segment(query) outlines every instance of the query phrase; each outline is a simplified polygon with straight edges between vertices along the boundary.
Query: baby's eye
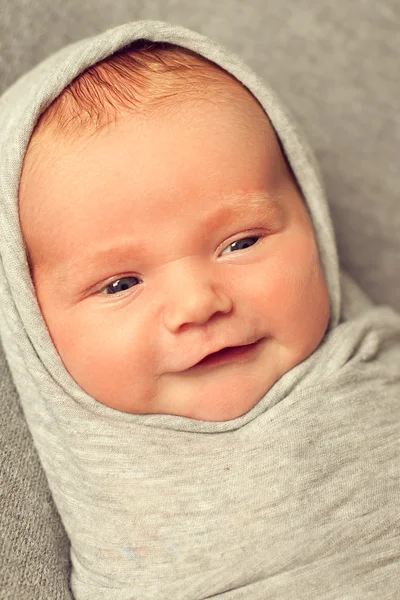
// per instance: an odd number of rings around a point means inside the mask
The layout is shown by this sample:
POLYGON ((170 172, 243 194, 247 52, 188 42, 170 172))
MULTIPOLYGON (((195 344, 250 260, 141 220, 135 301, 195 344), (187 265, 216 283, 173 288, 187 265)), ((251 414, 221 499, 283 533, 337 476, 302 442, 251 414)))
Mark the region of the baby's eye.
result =
POLYGON ((137 277, 132 276, 129 276, 118 279, 111 283, 101 290, 101 293, 107 295, 119 293, 124 291, 141 282, 137 277))
POLYGON ((230 253, 237 250, 242 250, 247 248, 255 244, 259 240, 261 236, 249 236, 236 241, 228 245, 221 253, 222 256, 230 247, 233 250, 227 253, 230 253))

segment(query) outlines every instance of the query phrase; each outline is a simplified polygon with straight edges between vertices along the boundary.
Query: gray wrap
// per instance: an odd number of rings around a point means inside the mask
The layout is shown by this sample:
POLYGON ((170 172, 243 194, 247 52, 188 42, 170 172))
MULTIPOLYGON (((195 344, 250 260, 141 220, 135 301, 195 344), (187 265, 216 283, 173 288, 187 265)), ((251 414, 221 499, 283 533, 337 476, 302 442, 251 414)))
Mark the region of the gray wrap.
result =
POLYGON ((171 600, 196 600, 208 598, 245 599, 397 599, 400 587, 399 501, 400 497, 400 316, 388 307, 376 307, 339 268, 335 240, 323 188, 313 156, 281 102, 241 61, 205 38, 187 30, 156 22, 130 23, 62 49, 14 84, 0 100, 0 252, 0 327, 5 353, 50 487, 71 543, 72 587, 76 600, 171 600), (108 408, 85 394, 69 376, 52 344, 38 308, 30 278, 19 226, 17 196, 21 165, 29 138, 38 116, 77 74, 135 39, 144 38, 175 43, 191 49, 219 64, 247 86, 268 113, 305 197, 311 215, 331 299, 331 326, 321 346, 306 360, 285 374, 248 414, 226 422, 209 422, 168 415, 131 415, 108 408))

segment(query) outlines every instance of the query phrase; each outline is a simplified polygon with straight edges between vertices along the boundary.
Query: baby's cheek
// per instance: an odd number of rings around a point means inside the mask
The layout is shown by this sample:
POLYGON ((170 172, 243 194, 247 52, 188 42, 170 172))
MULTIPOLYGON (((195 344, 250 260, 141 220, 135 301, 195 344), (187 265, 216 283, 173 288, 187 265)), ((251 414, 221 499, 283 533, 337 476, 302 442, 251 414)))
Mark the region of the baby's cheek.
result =
POLYGON ((290 261, 290 253, 286 252, 282 247, 270 253, 268 259, 264 261, 262 265, 254 265, 251 269, 247 269, 246 278, 242 283, 242 296, 243 294, 243 287, 246 291, 246 298, 250 300, 252 309, 259 315, 265 315, 272 327, 282 322, 282 318, 290 305, 295 303, 296 299, 295 288, 297 276, 296 269, 290 261))
POLYGON ((78 385, 97 400, 109 406, 135 413, 138 407, 146 404, 152 392, 148 389, 151 378, 151 366, 154 362, 148 342, 148 336, 125 317, 122 323, 118 322, 104 311, 100 315, 77 310, 64 314, 53 314, 49 324, 49 328, 53 341, 66 369, 78 385))
POLYGON ((306 247, 300 247, 298 256, 287 263, 284 279, 280 287, 281 307, 280 312, 281 318, 280 325, 282 338, 292 345, 293 350, 298 352, 300 357, 303 358, 313 351, 319 344, 327 327, 329 319, 329 297, 327 288, 319 262, 317 252, 305 244, 306 247))
POLYGON ((321 330, 326 330, 329 308, 329 299, 327 289, 319 262, 317 251, 313 236, 305 232, 301 232, 285 239, 273 249, 262 277, 254 278, 252 298, 252 304, 259 313, 263 311, 270 334, 279 342, 288 347, 297 348, 300 352, 313 346, 321 336, 321 330))

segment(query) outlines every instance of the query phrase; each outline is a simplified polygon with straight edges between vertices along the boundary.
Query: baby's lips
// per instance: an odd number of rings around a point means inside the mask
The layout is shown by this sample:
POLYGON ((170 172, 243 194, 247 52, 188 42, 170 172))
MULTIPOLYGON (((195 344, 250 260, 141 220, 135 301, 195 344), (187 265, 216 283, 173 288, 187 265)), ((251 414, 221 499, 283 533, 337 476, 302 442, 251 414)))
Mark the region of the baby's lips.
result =
POLYGON ((208 359, 214 357, 217 359, 220 357, 221 359, 225 357, 228 358, 231 350, 231 354, 233 354, 235 350, 245 346, 252 346, 259 342, 263 338, 258 338, 258 339, 248 342, 236 344, 225 345, 220 347, 216 350, 203 354, 201 358, 196 361, 191 363, 186 369, 182 369, 182 371, 188 370, 202 363, 208 359))
MULTIPOLYGON (((182 360, 181 364, 175 364, 168 368, 168 372, 173 373, 183 372, 188 370, 195 366, 200 362, 210 355, 220 351, 223 349, 228 347, 228 343, 220 346, 215 350, 209 350, 201 355, 196 357, 189 360, 182 360)), ((183 352, 179 354, 184 357, 190 356, 191 352, 183 352)), ((240 343, 236 345, 241 345, 240 343)), ((195 344, 192 345, 195 346, 195 344)))

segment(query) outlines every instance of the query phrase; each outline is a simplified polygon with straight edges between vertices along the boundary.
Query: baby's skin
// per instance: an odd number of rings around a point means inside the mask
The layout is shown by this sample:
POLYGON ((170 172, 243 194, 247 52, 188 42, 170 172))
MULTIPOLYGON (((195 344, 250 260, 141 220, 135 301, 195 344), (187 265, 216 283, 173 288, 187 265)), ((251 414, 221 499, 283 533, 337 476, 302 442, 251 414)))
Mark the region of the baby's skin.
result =
POLYGON ((38 302, 54 344, 68 372, 84 391, 101 403, 121 411, 140 414, 161 413, 212 421, 230 420, 250 411, 281 376, 308 357, 319 345, 327 328, 330 314, 328 290, 321 267, 312 225, 299 189, 283 155, 274 130, 256 99, 238 83, 226 78, 224 94, 202 93, 196 102, 193 98, 150 115, 121 112, 116 123, 104 128, 94 136, 84 135, 61 141, 50 127, 26 154, 20 188, 20 221, 29 255, 38 302))

